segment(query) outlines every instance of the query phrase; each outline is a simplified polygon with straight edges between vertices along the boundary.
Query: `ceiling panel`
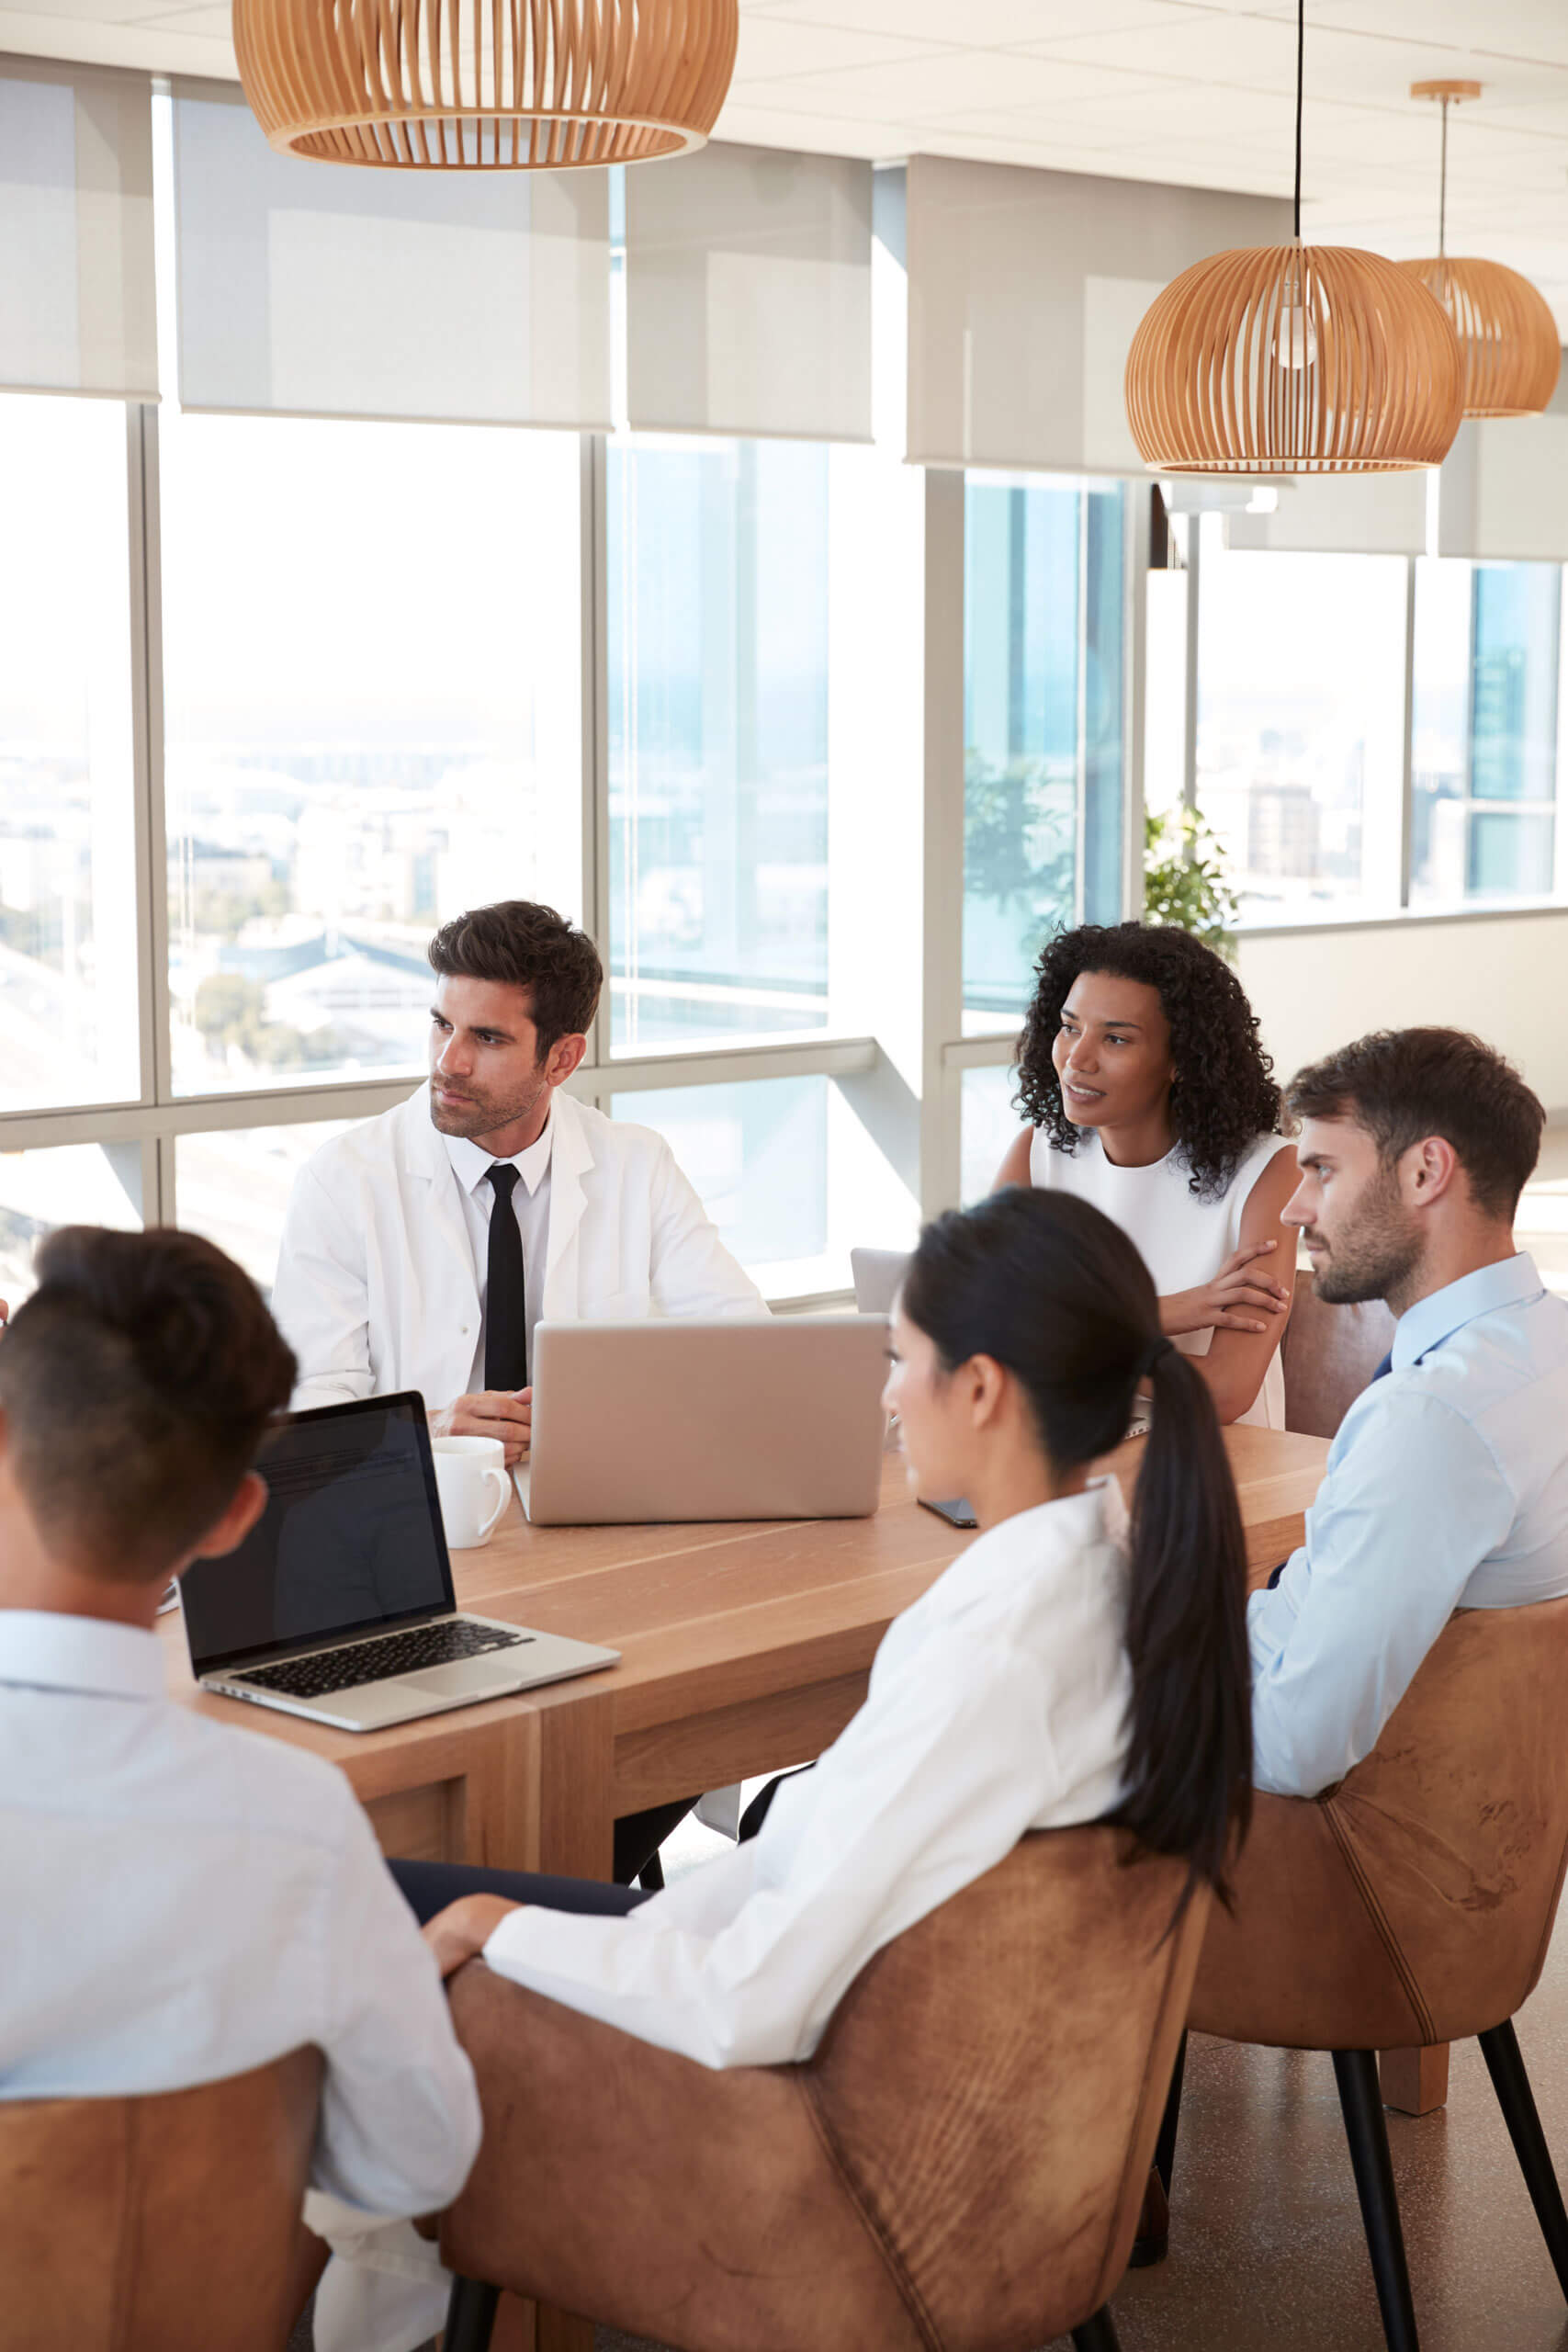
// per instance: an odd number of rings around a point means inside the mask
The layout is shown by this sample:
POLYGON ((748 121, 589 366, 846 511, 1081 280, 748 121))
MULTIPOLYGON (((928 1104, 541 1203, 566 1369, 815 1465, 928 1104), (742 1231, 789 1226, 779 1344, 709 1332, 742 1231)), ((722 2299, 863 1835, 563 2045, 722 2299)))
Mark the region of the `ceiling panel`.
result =
MULTIPOLYGON (((1256 193, 1288 193, 1292 170, 1293 0, 744 0, 739 67, 718 134, 750 142, 889 160, 926 152, 1256 193)), ((1411 254, 1432 248, 1437 198, 1438 119, 1407 96, 1410 81, 1443 75, 1480 79, 1485 95, 1450 122, 1450 220, 1455 238, 1525 269, 1546 289, 1568 334, 1568 0, 1309 0, 1303 211, 1308 233, 1411 254)), ((31 8, 0 3, 0 47, 180 72, 233 73, 227 9, 215 0, 35 0, 31 8)))
POLYGON ((749 13, 742 18, 732 86, 739 87, 756 80, 863 68, 884 67, 905 59, 937 54, 938 45, 897 35, 863 29, 800 24, 790 19, 749 13))

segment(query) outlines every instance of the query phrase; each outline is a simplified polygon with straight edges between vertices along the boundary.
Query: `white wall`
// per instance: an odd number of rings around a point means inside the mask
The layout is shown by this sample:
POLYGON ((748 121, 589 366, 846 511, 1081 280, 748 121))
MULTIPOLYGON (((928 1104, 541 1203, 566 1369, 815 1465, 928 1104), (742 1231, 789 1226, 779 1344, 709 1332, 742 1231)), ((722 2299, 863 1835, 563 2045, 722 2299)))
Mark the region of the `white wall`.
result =
POLYGON ((1373 1028, 1446 1024, 1476 1033, 1515 1061, 1552 1115, 1568 1115, 1568 917, 1565 911, 1447 921, 1418 918, 1360 930, 1316 929, 1241 939, 1237 967, 1281 1079, 1336 1046, 1373 1028))

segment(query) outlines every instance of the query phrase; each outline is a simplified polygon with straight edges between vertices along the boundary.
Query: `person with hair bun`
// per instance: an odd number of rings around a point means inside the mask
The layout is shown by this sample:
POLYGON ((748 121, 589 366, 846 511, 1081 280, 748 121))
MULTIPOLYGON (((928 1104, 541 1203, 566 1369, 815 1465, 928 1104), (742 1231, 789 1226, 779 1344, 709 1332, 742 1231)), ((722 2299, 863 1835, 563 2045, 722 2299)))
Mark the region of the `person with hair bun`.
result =
POLYGON ((1294 1287, 1294 1246, 1280 1217, 1295 1182, 1293 1155, 1282 1134, 1281 1097, 1245 993, 1228 963, 1195 937, 1177 927, 1126 923, 1065 930, 1050 942, 1038 963, 1038 982, 1019 1043, 1017 1102, 1028 1123, 1004 1160, 997 1182, 1067 1192, 1096 1205, 1130 1235, 1155 1277, 1163 1332, 1200 1366, 1221 1419, 1284 1427, 1284 1385, 1278 1354, 1294 1287))
POLYGON ((1151 1279, 1128 1238, 1093 1207, 1066 1195, 1014 1189, 927 1226, 912 1256, 895 1314, 886 1405, 898 1414, 914 1483, 921 1496, 969 1495, 981 1532, 883 1638, 863 1706, 813 1768, 780 1781, 757 1837, 654 1895, 432 1864, 393 1864, 446 1973, 480 1951, 491 1969, 645 2040, 716 2068, 807 2060, 855 1976, 874 1953, 1002 1860, 1027 1831, 1112 1818, 1221 1894, 1251 1799, 1244 1533, 1213 1400, 1198 1370, 1164 1338, 1151 1279), (1093 1467, 1121 1440, 1139 1382, 1150 1381, 1157 1405, 1128 1517, 1117 1483, 1093 1467))

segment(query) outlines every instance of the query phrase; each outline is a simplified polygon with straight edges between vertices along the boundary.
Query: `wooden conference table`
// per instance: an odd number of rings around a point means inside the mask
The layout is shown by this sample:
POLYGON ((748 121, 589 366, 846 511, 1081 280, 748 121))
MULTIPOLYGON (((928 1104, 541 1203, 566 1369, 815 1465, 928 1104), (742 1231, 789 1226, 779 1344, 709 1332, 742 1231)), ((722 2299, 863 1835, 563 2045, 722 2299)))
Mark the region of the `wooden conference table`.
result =
MULTIPOLYGON (((312 1749, 344 1769, 389 1854, 608 1878, 615 1816, 803 1761, 830 1743, 863 1701, 874 1652, 887 1626, 973 1539, 912 1501, 902 1459, 888 1458, 878 1514, 860 1521, 533 1529, 513 1502, 489 1545, 452 1555, 457 1603, 488 1615, 617 1647, 623 1662, 609 1671, 365 1736, 344 1735, 276 1712, 241 1707, 195 1689, 177 1617, 162 1620, 172 1691, 200 1713, 312 1749)), ((1226 1432, 1255 1580, 1302 1542, 1303 1514, 1322 1477, 1327 1443, 1306 1436, 1237 1426, 1226 1432)), ((592 2331, 569 2315, 540 2311, 536 2341, 543 2352, 592 2352, 592 2331)), ((1129 1493, 1142 1451, 1135 1440, 1108 1460, 1129 1493)), ((528 2341, 524 2312, 512 2309, 496 2347, 528 2341)))
MULTIPOLYGON (((615 1816, 803 1761, 830 1743, 862 1702, 874 1653, 886 1627, 973 1539, 912 1501, 902 1459, 888 1457, 880 1511, 869 1520, 534 1529, 513 1502, 488 1546, 452 1555, 457 1602, 479 1612, 618 1648, 623 1662, 608 1671, 365 1736, 340 1733, 272 1710, 244 1709, 194 1688, 178 1617, 163 1620, 172 1690, 200 1713, 312 1749, 344 1768, 389 1854, 608 1878, 615 1816)), ((1255 1577, 1302 1542, 1303 1513, 1322 1476, 1327 1444, 1308 1436, 1236 1426, 1226 1432, 1255 1577)), ((1135 1440, 1108 1460, 1130 1493, 1142 1447, 1135 1440)))

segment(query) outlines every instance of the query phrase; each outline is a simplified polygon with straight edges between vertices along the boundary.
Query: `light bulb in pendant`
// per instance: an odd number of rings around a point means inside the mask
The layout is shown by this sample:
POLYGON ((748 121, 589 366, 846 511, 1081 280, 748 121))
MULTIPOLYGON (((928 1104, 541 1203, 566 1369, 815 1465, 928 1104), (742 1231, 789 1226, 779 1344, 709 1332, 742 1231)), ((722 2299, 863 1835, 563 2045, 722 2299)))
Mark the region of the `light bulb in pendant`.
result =
POLYGON ((1277 364, 1291 370, 1300 370, 1314 366, 1317 358, 1317 341, 1311 311, 1298 300, 1288 302, 1280 311, 1272 355, 1277 364))

